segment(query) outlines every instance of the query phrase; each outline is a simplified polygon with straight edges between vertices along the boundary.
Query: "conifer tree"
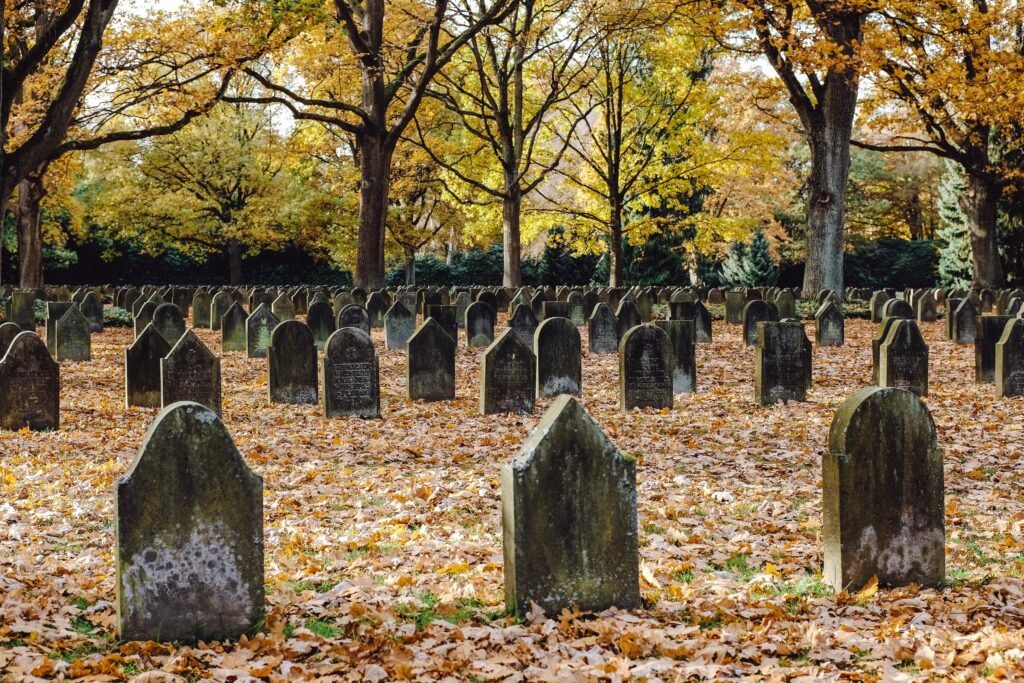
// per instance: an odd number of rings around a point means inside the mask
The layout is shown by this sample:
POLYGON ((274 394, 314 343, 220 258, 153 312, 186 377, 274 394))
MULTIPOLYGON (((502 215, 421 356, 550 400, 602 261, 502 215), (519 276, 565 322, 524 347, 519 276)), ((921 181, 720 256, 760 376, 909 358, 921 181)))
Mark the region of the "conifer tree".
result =
POLYGON ((938 230, 938 237, 945 245, 941 247, 939 262, 939 284, 948 287, 969 287, 972 280, 972 253, 967 216, 961 204, 961 198, 967 190, 967 186, 962 169, 954 162, 946 160, 946 169, 939 184, 939 212, 940 226, 938 230))

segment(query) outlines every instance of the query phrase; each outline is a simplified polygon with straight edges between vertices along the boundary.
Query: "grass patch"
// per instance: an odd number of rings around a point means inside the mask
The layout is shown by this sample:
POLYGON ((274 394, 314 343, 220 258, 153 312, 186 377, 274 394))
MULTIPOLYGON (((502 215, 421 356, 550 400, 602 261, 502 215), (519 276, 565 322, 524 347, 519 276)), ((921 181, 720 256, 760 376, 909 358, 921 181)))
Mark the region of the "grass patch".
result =
POLYGON ((91 635, 95 629, 95 625, 90 620, 83 616, 80 615, 73 618, 72 625, 75 631, 84 635, 91 635))
POLYGON ((295 582, 290 582, 286 584, 297 594, 312 590, 318 593, 322 593, 330 591, 333 587, 337 585, 337 581, 327 581, 316 583, 308 581, 299 581, 295 582))
POLYGON ((316 619, 306 622, 305 628, 317 635, 323 638, 328 639, 333 638, 339 635, 341 631, 329 622, 325 620, 316 619))
POLYGON ((666 530, 662 527, 652 524, 645 524, 643 528, 644 532, 648 534, 664 536, 666 534, 666 530))
POLYGON ((673 580, 681 583, 688 584, 692 582, 694 577, 692 570, 687 570, 683 571, 677 571, 672 574, 672 578, 673 580))

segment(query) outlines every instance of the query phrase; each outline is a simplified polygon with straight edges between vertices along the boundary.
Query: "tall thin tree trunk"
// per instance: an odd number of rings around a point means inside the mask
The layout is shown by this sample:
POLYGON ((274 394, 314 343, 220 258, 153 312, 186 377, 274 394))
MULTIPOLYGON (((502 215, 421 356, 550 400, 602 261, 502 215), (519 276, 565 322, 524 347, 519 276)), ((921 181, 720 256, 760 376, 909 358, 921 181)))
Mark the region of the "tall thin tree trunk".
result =
POLYGON ((384 243, 389 195, 389 182, 391 163, 391 150, 387 149, 382 138, 369 133, 360 138, 360 166, 361 176, 356 269, 354 280, 355 286, 367 289, 378 289, 384 286, 384 243))
MULTIPOLYGON (((0 189, 0 286, 4 285, 3 278, 3 252, 7 210, 7 198, 1 187, 0 189)), ((0 132, 0 150, 2 150, 2 132, 0 132)))
POLYGON ((33 290, 43 288, 42 251, 42 239, 40 222, 41 202, 45 194, 41 174, 32 174, 20 183, 18 187, 17 218, 17 230, 19 265, 19 284, 22 289, 33 290))
POLYGON ((238 286, 242 284, 242 244, 236 239, 233 238, 228 240, 227 249, 227 253, 229 264, 229 284, 233 286, 238 286))
POLYGON ((521 266, 520 219, 521 205, 521 193, 517 180, 506 178, 506 192, 503 202, 502 212, 503 228, 503 286, 509 288, 516 288, 522 285, 521 266))
POLYGON ((624 267, 622 255, 622 242, 623 238, 622 227, 622 206, 619 200, 613 198, 610 203, 609 238, 609 287, 622 287, 624 280, 624 267))
POLYGON ((407 248, 406 250, 405 281, 406 285, 415 285, 416 273, 415 251, 407 248))
POLYGON ((998 253, 996 231, 999 199, 1001 194, 1001 189, 997 183, 985 177, 969 174, 967 178, 967 193, 960 199, 969 222, 972 249, 973 267, 973 287, 978 288, 996 288, 1004 285, 1004 276, 1001 262, 998 253))

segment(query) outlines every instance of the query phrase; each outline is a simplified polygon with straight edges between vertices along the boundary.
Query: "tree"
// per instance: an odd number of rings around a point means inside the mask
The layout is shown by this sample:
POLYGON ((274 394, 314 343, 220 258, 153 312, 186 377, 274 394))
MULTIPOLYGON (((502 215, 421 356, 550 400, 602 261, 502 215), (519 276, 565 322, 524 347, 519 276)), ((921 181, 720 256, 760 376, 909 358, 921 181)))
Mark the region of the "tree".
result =
POLYGON ((962 170, 953 162, 947 160, 939 188, 939 222, 938 236, 945 244, 940 250, 939 267, 939 283, 946 287, 962 287, 971 285, 972 272, 971 243, 969 237, 968 219, 961 204, 961 198, 967 189, 962 170))
POLYGON ((297 120, 315 121, 341 130, 355 138, 355 162, 360 170, 358 238, 355 279, 357 286, 376 288, 383 286, 385 271, 385 239, 393 154, 437 73, 479 32, 502 21, 514 5, 513 0, 494 0, 471 18, 462 15, 445 0, 416 4, 398 0, 332 0, 333 12, 325 12, 315 3, 262 2, 239 0, 242 8, 250 10, 262 22, 262 12, 286 16, 295 23, 290 73, 280 61, 281 81, 271 68, 247 68, 246 73, 264 87, 263 94, 235 96, 235 101, 278 104, 287 108, 297 120), (362 86, 356 92, 353 83, 362 86))
POLYGON ((745 264, 747 256, 747 249, 746 244, 740 241, 733 241, 729 245, 726 257, 721 266, 721 281, 729 286, 738 287, 747 285, 745 264))

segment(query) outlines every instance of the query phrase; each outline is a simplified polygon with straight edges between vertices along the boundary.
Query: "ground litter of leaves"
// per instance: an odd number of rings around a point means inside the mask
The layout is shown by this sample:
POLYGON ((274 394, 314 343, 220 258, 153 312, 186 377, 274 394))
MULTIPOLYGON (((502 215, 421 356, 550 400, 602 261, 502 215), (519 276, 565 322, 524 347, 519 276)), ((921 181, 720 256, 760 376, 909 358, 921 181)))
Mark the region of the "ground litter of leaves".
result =
MULTIPOLYGON (((266 361, 222 353, 224 421, 247 462, 264 478, 267 614, 260 630, 236 643, 119 642, 114 607, 113 483, 129 466, 156 411, 123 406, 123 352, 132 332, 118 327, 93 336, 93 361, 62 364, 61 430, 51 433, 0 433, 0 679, 14 681, 47 679, 120 680, 685 680, 742 678, 763 680, 968 680, 1024 677, 1024 480, 1017 466, 1024 452, 1024 400, 994 398, 993 386, 974 384, 974 349, 943 340, 944 322, 923 325, 931 353, 929 405, 945 457, 947 586, 944 590, 865 588, 837 595, 821 583, 821 458, 837 404, 870 380, 872 323, 848 319, 846 347, 814 350, 814 385, 807 402, 761 408, 752 403, 754 350, 740 346, 739 326, 714 325, 714 344, 698 346, 698 393, 677 396, 674 410, 618 412, 618 356, 584 354, 584 405, 620 448, 637 458, 642 611, 509 616, 504 609, 499 475, 551 402, 543 399, 532 416, 479 415, 479 351, 459 342, 457 401, 413 404, 405 399, 405 353, 384 350, 381 330, 373 333, 381 358, 383 420, 324 419, 316 406, 268 405, 266 361)), ((219 333, 201 329, 200 337, 219 354, 219 333)))

